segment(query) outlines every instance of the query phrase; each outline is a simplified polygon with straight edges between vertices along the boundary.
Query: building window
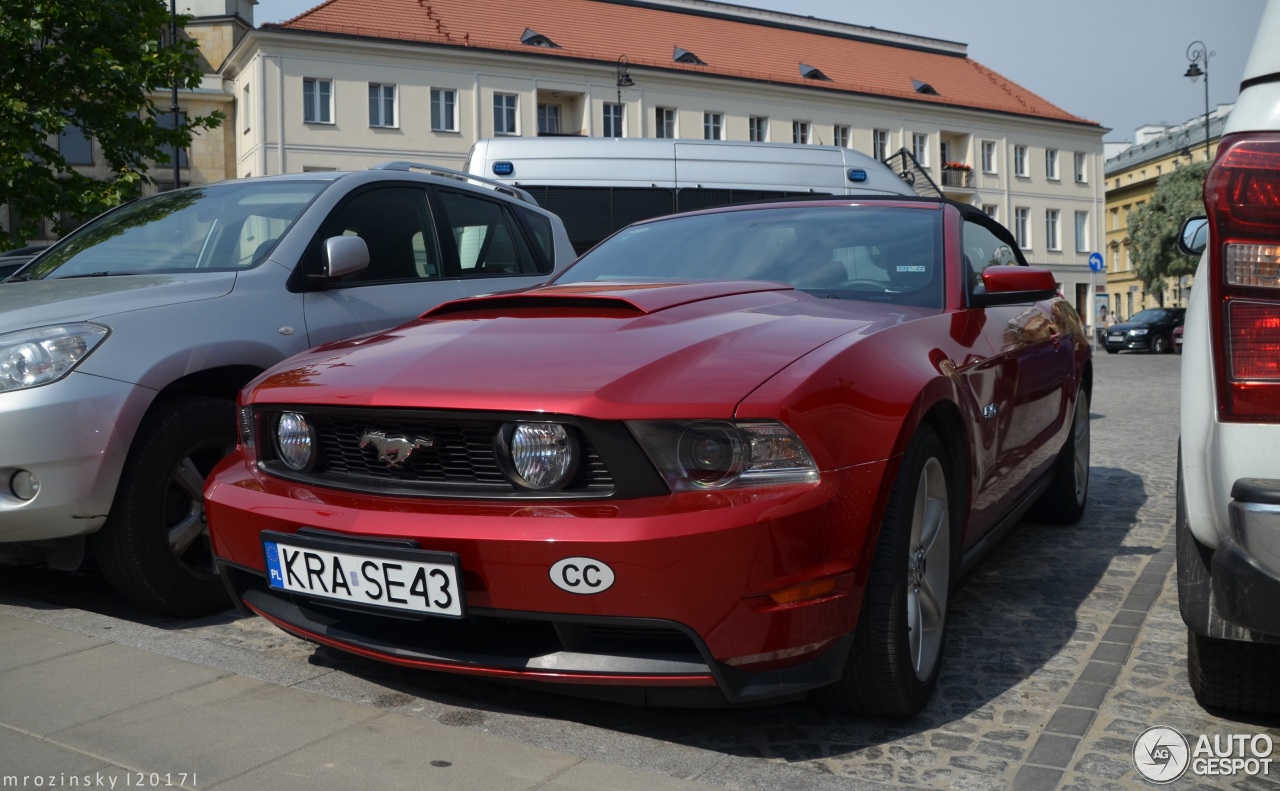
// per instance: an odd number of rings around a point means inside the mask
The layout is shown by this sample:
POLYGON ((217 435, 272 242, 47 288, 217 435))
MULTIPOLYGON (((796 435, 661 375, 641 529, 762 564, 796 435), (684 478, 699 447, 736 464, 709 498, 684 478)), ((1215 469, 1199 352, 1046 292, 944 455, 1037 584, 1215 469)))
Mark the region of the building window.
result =
POLYGON ((1027 146, 1023 145, 1014 145, 1014 172, 1015 176, 1024 177, 1028 177, 1027 146))
POLYGON ((1059 229, 1060 231, 1060 211, 1056 209, 1047 209, 1045 215, 1046 245, 1047 249, 1056 251, 1061 250, 1059 229))
POLYGON ((984 213, 991 218, 998 221, 998 205, 994 204, 984 204, 981 208, 984 213))
POLYGON ((539 135, 557 135, 561 133, 561 106, 557 104, 538 104, 537 109, 537 126, 539 135))
POLYGON ((333 123, 332 103, 332 79, 303 78, 303 95, 304 123, 310 123, 329 124, 333 123))
POLYGON ((806 144, 810 142, 810 122, 797 120, 793 122, 793 143, 800 144, 806 144))
POLYGON ((709 140, 722 140, 723 116, 721 113, 706 112, 704 115, 704 139, 709 140))
POLYGON ((889 136, 889 131, 882 129, 873 129, 872 152, 872 156, 881 161, 888 160, 889 136))
POLYGON ((456 91, 451 89, 441 89, 431 88, 430 93, 431 117, 431 130, 438 132, 458 132, 456 91))
POLYGON ((91 140, 85 136, 79 127, 74 125, 68 125, 60 132, 58 144, 60 154, 69 165, 93 165, 93 148, 91 140))
POLYGON ((1119 228, 1119 210, 1113 207, 1110 211, 1110 230, 1116 230, 1119 228))
POLYGON ((996 174, 996 143, 993 141, 982 141, 981 148, 981 165, 983 173, 992 174, 996 174))
POLYGON ((1083 152, 1074 152, 1074 174, 1076 183, 1087 183, 1086 162, 1086 154, 1083 152))
POLYGON ((1052 180, 1059 180, 1058 157, 1058 151, 1055 149, 1045 149, 1045 174, 1047 179, 1052 180))
POLYGON ((241 112, 242 124, 242 133, 248 133, 251 128, 251 117, 250 86, 244 85, 242 92, 241 112))
MULTIPOLYGON (((166 112, 155 117, 156 125, 164 129, 173 129, 175 120, 172 112, 166 112)), ((189 167, 187 148, 182 148, 177 150, 176 154, 179 167, 184 168, 189 167)), ((187 119, 186 112, 180 112, 177 120, 179 125, 185 124, 187 119)), ((165 146, 161 148, 172 157, 175 153, 173 147, 165 146)), ((172 181, 169 181, 167 188, 172 189, 172 181)), ((174 161, 171 157, 169 165, 174 161)))
POLYGON ((1026 250, 1030 249, 1029 219, 1030 209, 1025 207, 1019 207, 1015 209, 1014 237, 1020 249, 1026 250))
POLYGON ((768 117, 753 116, 749 118, 749 140, 753 142, 768 142, 768 117))
POLYGON ((840 147, 849 148, 851 136, 851 130, 849 126, 845 125, 834 125, 833 130, 833 144, 840 147))
POLYGON ((624 136, 623 127, 623 105, 618 103, 604 103, 603 108, 603 136, 607 137, 620 138, 624 136))
POLYGON ((1088 252, 1090 248, 1090 242, 1088 232, 1088 212, 1080 211, 1075 211, 1075 236, 1076 252, 1088 252))
POLYGON ((912 138, 912 153, 917 162, 924 167, 928 167, 928 135, 920 133, 913 133, 912 138))
POLYGON ((674 108, 659 107, 655 109, 655 136, 658 138, 676 138, 676 112, 674 108))
POLYGON ((396 127, 396 99, 397 95, 396 84, 387 84, 369 83, 369 123, 371 127, 396 127))
POLYGON ((1118 273, 1120 270, 1120 257, 1119 248, 1112 250, 1112 261, 1110 271, 1118 273))
POLYGON ((517 96, 513 94, 494 93, 494 135, 519 135, 517 123, 517 96))

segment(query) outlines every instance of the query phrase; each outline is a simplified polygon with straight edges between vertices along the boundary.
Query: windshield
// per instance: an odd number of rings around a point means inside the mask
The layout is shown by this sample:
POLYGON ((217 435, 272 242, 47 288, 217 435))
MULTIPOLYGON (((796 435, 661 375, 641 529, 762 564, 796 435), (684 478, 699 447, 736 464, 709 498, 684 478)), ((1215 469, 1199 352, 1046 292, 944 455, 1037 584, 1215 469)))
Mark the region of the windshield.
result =
POLYGON ((135 201, 99 217, 50 249, 33 268, 19 276, 31 279, 51 279, 92 276, 195 271, 224 271, 248 268, 264 260, 274 245, 311 201, 330 182, 318 181, 241 181, 168 192, 135 201))
POLYGON ((862 204, 853 206, 806 206, 768 207, 672 217, 628 227, 598 245, 554 281, 558 284, 595 282, 632 283, 756 280, 776 281, 821 296, 941 308, 943 301, 942 213, 938 205, 880 206, 862 204))

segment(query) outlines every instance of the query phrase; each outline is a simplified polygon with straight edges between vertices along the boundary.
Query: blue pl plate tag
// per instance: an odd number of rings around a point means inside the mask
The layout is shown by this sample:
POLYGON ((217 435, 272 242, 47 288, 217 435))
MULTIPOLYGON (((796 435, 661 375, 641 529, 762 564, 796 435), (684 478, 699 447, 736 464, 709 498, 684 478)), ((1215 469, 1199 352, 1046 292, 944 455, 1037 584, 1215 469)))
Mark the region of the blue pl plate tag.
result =
POLYGON ((283 580, 279 560, 279 555, 276 543, 272 542, 264 542, 264 551, 268 575, 268 582, 269 586, 279 588, 283 587, 283 580))

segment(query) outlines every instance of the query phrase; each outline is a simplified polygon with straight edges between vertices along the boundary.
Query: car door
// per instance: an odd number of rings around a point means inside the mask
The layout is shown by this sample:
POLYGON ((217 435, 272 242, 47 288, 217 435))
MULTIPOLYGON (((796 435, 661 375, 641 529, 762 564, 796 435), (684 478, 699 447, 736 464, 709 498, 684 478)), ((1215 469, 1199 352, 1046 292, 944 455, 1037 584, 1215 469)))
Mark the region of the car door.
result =
POLYGON ((436 305, 465 295, 456 277, 451 277, 438 240, 427 185, 406 182, 371 185, 350 194, 326 219, 304 254, 303 271, 312 275, 322 272, 323 242, 329 237, 348 235, 360 236, 369 248, 369 267, 335 282, 306 277, 304 308, 309 341, 315 345, 389 327, 413 319, 436 305))
MULTIPOLYGON (((1069 400, 1061 372, 1070 369, 1071 341, 1063 336, 1056 302, 1029 302, 1021 304, 976 308, 982 311, 981 331, 992 350, 992 356, 975 364, 965 374, 978 411, 975 488, 972 521, 967 539, 972 542, 997 525, 1000 515, 1007 513, 1051 463, 1054 455, 1051 439, 1062 430, 1069 400)), ((981 272, 989 266, 1025 265, 1006 229, 971 215, 963 222, 962 239, 970 295, 981 290, 981 272)))

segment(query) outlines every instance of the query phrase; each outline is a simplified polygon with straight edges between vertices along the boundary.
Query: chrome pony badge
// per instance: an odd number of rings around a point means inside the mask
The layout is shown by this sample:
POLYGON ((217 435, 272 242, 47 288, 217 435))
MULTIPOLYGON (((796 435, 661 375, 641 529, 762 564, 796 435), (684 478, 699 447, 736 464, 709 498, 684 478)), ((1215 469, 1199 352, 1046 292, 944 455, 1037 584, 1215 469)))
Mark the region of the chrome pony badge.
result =
POLYGON ((434 438, 417 437, 411 438, 403 436, 388 436, 383 430, 368 430, 360 437, 360 445, 361 451, 372 446, 378 457, 391 469, 400 469, 416 449, 431 448, 434 444, 434 438))

